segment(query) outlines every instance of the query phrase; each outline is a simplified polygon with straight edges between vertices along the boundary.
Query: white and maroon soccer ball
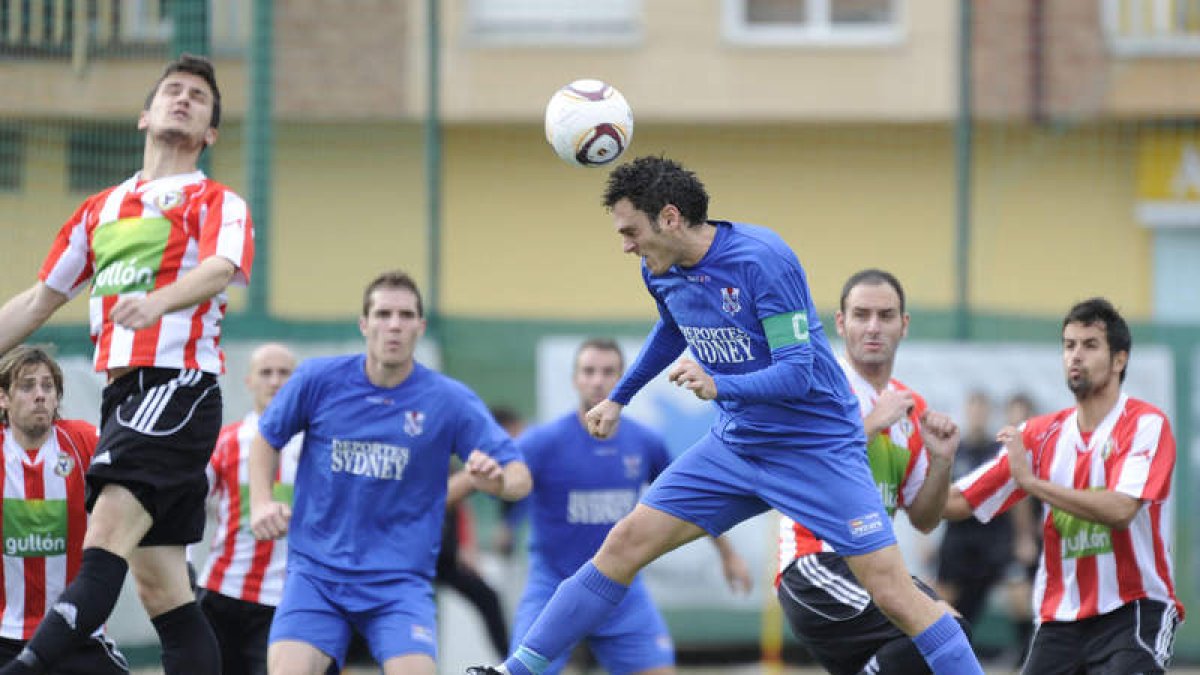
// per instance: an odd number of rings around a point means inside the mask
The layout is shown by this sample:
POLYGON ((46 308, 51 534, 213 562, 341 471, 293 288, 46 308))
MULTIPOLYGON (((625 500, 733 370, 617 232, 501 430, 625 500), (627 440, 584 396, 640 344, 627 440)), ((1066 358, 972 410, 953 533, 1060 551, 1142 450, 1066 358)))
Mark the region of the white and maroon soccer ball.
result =
POLYGON ((560 158, 572 166, 597 167, 610 164, 623 154, 632 139, 634 125, 632 111, 622 94, 617 89, 602 81, 594 79, 580 79, 562 87, 551 98, 545 110, 545 130, 546 138, 560 158))

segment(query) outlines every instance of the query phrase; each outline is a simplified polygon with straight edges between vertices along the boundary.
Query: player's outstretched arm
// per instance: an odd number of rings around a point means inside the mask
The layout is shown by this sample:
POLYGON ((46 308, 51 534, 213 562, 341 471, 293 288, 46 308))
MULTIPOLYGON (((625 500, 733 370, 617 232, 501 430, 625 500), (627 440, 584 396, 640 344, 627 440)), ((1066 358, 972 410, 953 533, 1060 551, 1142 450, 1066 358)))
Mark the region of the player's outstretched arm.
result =
POLYGON ((1026 493, 1050 505, 1075 516, 1119 530, 1127 528, 1142 504, 1141 500, 1128 495, 1108 490, 1081 490, 1053 483, 1040 478, 1033 471, 1020 430, 1010 426, 999 431, 997 438, 1006 448, 1013 479, 1026 493))
POLYGON ((721 558, 723 574, 730 588, 735 594, 744 595, 749 593, 753 586, 753 582, 746 562, 736 551, 729 542, 726 536, 710 538, 718 552, 721 558))
POLYGON ((492 457, 477 449, 472 451, 465 464, 464 472, 468 475, 475 489, 490 494, 506 501, 514 501, 524 498, 532 488, 532 478, 527 466, 523 461, 511 461, 502 466, 492 457))
POLYGON ((260 434, 256 434, 251 444, 248 465, 249 473, 250 523, 252 532, 257 539, 279 539, 287 534, 291 511, 289 505, 273 500, 272 489, 274 478, 277 473, 279 458, 278 450, 270 445, 260 434))
POLYGON ((175 281, 144 296, 123 296, 111 309, 110 318, 113 322, 128 329, 139 330, 152 326, 165 314, 197 305, 210 299, 224 290, 232 280, 238 268, 233 262, 220 256, 211 256, 175 281))
POLYGON ((960 433, 958 427, 948 415, 934 411, 925 411, 920 422, 920 432, 929 463, 925 478, 913 501, 905 508, 911 523, 926 535, 939 525, 947 502, 950 487, 953 462, 960 442, 960 433))
POLYGON ((69 300, 68 296, 46 286, 44 282, 38 281, 34 285, 13 297, 0 308, 0 355, 4 354, 23 341, 46 321, 55 311, 69 300))

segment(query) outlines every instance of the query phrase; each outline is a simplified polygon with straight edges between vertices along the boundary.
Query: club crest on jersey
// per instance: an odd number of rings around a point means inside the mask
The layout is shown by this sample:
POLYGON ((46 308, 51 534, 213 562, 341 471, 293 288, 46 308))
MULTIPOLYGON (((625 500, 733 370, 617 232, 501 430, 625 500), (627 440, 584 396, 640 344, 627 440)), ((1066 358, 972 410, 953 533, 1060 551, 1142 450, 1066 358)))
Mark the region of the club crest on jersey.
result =
POLYGON ((904 417, 898 422, 901 433, 905 438, 912 436, 914 429, 914 425, 909 417, 904 417))
POLYGON ((740 302, 740 289, 736 287, 721 287, 722 310, 730 314, 735 314, 740 311, 741 307, 740 302))
POLYGON ((156 207, 161 211, 165 212, 180 205, 183 201, 183 192, 179 190, 169 190, 156 196, 154 202, 156 207))
POLYGON ((74 467, 75 463, 72 457, 68 454, 63 452, 59 452, 54 467, 54 473, 58 476, 64 478, 70 474, 74 467))
POLYGON ((622 456, 626 478, 631 479, 637 479, 641 474, 642 464, 642 460, 641 456, 635 455, 626 455, 622 456))
POLYGON ((404 422, 403 427, 405 432, 411 436, 419 436, 423 431, 423 425, 425 418, 425 414, 420 411, 409 410, 404 412, 404 422))

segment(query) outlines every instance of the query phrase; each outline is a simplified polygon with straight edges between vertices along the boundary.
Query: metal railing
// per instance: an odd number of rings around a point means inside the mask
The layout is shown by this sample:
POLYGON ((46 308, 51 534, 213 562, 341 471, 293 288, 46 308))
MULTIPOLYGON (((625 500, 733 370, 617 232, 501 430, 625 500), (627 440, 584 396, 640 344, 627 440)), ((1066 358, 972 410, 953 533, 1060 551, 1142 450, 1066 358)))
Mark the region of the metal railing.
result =
POLYGON ((1125 56, 1194 56, 1200 53, 1200 0, 1104 0, 1102 20, 1108 42, 1114 53, 1125 56))
MULTIPOLYGON (((34 58, 70 58, 75 69, 82 69, 90 59, 117 56, 130 56, 159 51, 171 44, 175 31, 173 18, 168 10, 168 0, 0 0, 0 55, 34 58)), ((233 0, 208 0, 212 47, 216 53, 243 53, 249 43, 250 29, 250 3, 233 0)))

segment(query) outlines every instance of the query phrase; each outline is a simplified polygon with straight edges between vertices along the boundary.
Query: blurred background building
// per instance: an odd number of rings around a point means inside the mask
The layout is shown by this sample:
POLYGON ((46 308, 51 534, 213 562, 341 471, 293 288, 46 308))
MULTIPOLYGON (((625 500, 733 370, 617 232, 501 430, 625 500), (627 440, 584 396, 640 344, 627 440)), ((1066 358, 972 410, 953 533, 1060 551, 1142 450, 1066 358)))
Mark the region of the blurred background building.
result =
MULTIPOLYGON (((1095 294, 1110 297, 1135 323, 1134 372, 1145 346, 1179 441, 1176 576, 1185 601, 1195 606, 1200 569, 1200 531, 1192 520, 1200 455, 1200 1, 1177 0, 287 0, 0 0, 0 296, 7 298, 31 282, 55 232, 85 195, 130 175, 140 165, 142 140, 134 125, 141 101, 168 56, 184 51, 211 54, 217 61, 226 117, 207 169, 252 201, 259 251, 253 286, 235 297, 225 333, 235 360, 245 345, 266 337, 298 342, 307 353, 354 347, 360 287, 382 268, 406 268, 422 280, 432 318, 427 354, 490 400, 541 416, 538 344, 548 336, 601 333, 640 338, 654 317, 631 259, 624 257, 599 200, 606 172, 568 168, 545 146, 540 115, 552 91, 572 79, 595 76, 619 87, 634 108, 636 129, 630 154, 666 154, 697 170, 713 194, 710 215, 766 224, 782 233, 805 263, 818 304, 832 314, 843 278, 864 266, 887 267, 908 286, 914 340, 989 348, 1053 350, 1061 314, 1075 301, 1095 294)), ((740 624, 717 612, 707 633, 691 610, 671 619, 682 642, 758 632, 758 607, 742 607, 740 624)), ((87 355, 85 302, 73 302, 39 336, 69 355, 87 355)), ((1180 657, 1200 658, 1200 629, 1185 623, 1176 646, 1180 657)), ((237 387, 227 387, 229 418, 241 415, 237 387)))

